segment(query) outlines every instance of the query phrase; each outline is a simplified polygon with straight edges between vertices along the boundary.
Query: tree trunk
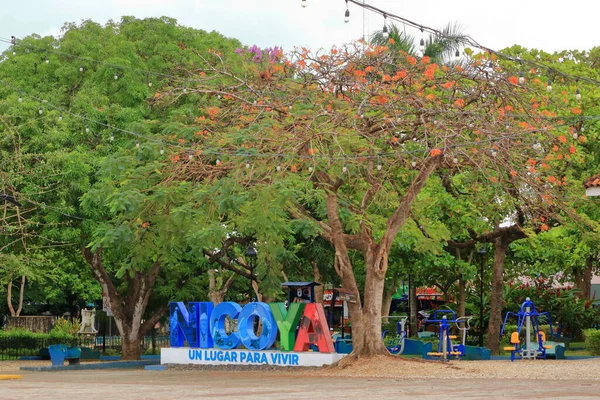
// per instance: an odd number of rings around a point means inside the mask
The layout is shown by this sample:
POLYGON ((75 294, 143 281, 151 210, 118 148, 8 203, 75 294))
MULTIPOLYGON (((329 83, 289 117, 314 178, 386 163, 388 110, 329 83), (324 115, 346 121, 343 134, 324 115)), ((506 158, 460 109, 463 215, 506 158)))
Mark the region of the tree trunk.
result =
POLYGON ((26 276, 21 276, 20 288, 19 297, 18 307, 16 311, 15 310, 12 301, 12 289, 13 285, 12 280, 9 280, 7 287, 7 305, 9 309, 10 314, 12 317, 19 316, 22 310, 23 303, 24 297, 24 291, 26 280, 26 276))
POLYGON ((122 360, 140 360, 142 351, 141 347, 142 341, 142 337, 138 335, 122 335, 122 360))
MULTIPOLYGON (((322 222, 318 224, 323 228, 322 237, 333 244, 335 251, 334 268, 342 279, 343 287, 350 290, 355 295, 355 302, 349 302, 349 311, 352 328, 353 352, 354 357, 388 354, 381 335, 381 314, 385 277, 387 272, 389 251, 395 238, 409 216, 413 202, 431 174, 442 163, 443 157, 438 156, 427 159, 407 189, 401 196, 398 206, 388 218, 384 233, 379 244, 375 243, 369 224, 361 223, 359 235, 348 235, 344 233, 344 227, 340 218, 337 190, 345 182, 341 179, 333 180, 323 171, 316 171, 316 177, 327 192, 326 203, 328 226, 322 222), (349 249, 358 250, 363 254, 366 268, 366 276, 364 292, 364 305, 361 306, 360 296, 349 254, 349 249)), ((374 185, 365 193, 361 202, 361 207, 364 211, 372 198, 379 189, 381 185, 374 185)), ((300 218, 308 214, 302 212, 300 218)))
POLYGON ((466 282, 464 278, 463 274, 461 274, 459 280, 459 286, 458 307, 458 315, 461 317, 465 316, 466 310, 466 282))
POLYGON ((386 292, 385 290, 384 296, 382 302, 382 308, 381 312, 382 318, 385 317, 389 317, 392 300, 392 297, 395 292, 395 288, 394 287, 390 287, 386 292))
POLYGON ((382 308, 381 312, 383 317, 389 317, 392 300, 393 295, 394 295, 398 288, 398 274, 396 273, 393 277, 390 285, 386 291, 384 292, 384 296, 382 302, 382 308))
POLYGON ((418 319, 418 310, 417 293, 417 289, 413 282, 409 290, 409 317, 410 325, 409 323, 410 329, 410 337, 417 337, 418 327, 419 326, 418 319))
POLYGON ((147 319, 143 320, 148 301, 160 269, 160 261, 156 260, 149 272, 144 273, 137 271, 132 275, 126 274, 127 284, 127 291, 122 294, 118 291, 102 262, 100 249, 94 252, 84 247, 82 253, 92 270, 96 278, 101 285, 104 294, 108 298, 115 323, 122 337, 122 360, 138 360, 141 355, 141 341, 144 336, 168 310, 168 305, 164 305, 147 319))
POLYGON ((235 272, 231 274, 228 279, 221 288, 218 289, 215 275, 215 271, 211 269, 208 270, 209 280, 209 292, 208 296, 210 301, 215 305, 223 302, 224 298, 233 282, 236 275, 235 272))
POLYGON ((581 270, 580 268, 575 269, 574 274, 574 284, 575 288, 579 290, 581 298, 587 299, 591 298, 591 284, 593 268, 593 256, 589 255, 586 259, 585 267, 581 270))
MULTIPOLYGON (((319 285, 321 286, 316 286, 314 287, 315 303, 323 303, 324 292, 324 288, 323 285, 319 285)), ((321 277, 317 262, 313 260, 311 262, 314 279, 314 282, 322 283, 321 281, 321 277)))
POLYGON ((364 303, 360 317, 361 319, 361 328, 357 334, 354 333, 354 318, 353 321, 353 351, 360 356, 372 356, 376 355, 387 354, 387 350, 383 342, 381 334, 382 317, 382 300, 384 288, 384 281, 385 277, 380 274, 372 262, 371 265, 367 265, 367 270, 364 293, 364 303))
POLYGON ((24 297, 24 290, 26 281, 26 277, 22 275, 21 279, 18 308, 16 312, 16 316, 20 316, 22 309, 24 297))
POLYGON ((500 330, 502 322, 503 290, 504 282, 503 277, 505 258, 509 242, 505 235, 500 235, 494 242, 495 246, 494 253, 492 281, 491 300, 491 306, 489 318, 489 323, 487 333, 487 345, 490 349, 493 355, 499 354, 500 336, 500 330))
POLYGON ((13 283, 12 285, 12 280, 9 279, 7 287, 7 303, 10 313, 10 314, 12 317, 16 316, 16 315, 12 302, 12 289, 13 283))

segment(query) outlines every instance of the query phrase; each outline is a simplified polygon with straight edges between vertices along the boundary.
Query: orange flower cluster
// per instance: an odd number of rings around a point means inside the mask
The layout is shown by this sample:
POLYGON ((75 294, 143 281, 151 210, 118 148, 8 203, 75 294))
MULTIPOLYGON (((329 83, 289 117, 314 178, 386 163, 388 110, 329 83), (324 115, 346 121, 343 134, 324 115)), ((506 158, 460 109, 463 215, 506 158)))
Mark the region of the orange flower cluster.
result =
POLYGON ((428 79, 433 79, 435 74, 435 71, 439 68, 437 64, 429 64, 426 69, 424 73, 425 77, 428 79))

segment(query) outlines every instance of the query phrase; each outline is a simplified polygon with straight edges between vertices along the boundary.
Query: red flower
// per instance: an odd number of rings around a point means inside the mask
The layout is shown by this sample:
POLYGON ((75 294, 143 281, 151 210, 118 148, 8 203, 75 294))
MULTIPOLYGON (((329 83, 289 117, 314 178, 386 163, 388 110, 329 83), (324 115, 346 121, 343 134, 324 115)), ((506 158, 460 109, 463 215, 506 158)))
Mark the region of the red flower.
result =
POLYGON ((516 76, 513 76, 509 77, 509 82, 514 85, 517 85, 518 83, 518 78, 516 76))

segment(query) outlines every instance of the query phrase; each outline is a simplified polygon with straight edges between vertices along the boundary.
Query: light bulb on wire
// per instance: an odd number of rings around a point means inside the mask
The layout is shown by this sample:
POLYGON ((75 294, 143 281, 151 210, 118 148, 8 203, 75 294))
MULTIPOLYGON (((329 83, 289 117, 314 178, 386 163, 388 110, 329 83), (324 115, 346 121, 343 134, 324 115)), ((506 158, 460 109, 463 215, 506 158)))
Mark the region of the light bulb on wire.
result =
POLYGON ((148 87, 150 87, 151 88, 153 84, 152 85, 152 81, 149 81, 148 83, 148 87))
POLYGON ((348 169, 345 163, 342 168, 342 172, 345 173, 347 173, 348 169))
POLYGON ((346 9, 344 17, 344 21, 345 23, 349 23, 350 18, 350 14, 348 9, 346 9))
POLYGON ((456 59, 458 60, 460 57, 460 53, 459 49, 456 49, 455 56, 456 59))
POLYGON ((119 78, 118 73, 115 72, 114 76, 114 80, 118 80, 119 78))
POLYGON ((48 64, 49 64, 50 60, 49 61, 48 57, 45 58, 45 63, 48 64))
POLYGON ((523 72, 519 72, 519 76, 518 81, 520 85, 521 83, 521 85, 525 83, 525 78, 523 72))
POLYGON ((245 166, 246 169, 249 169, 250 168, 250 164, 249 161, 246 161, 245 166))
POLYGON ((547 90, 549 92, 551 92, 553 88, 552 87, 552 83, 550 79, 549 79, 547 83, 546 91, 547 90))
POLYGON ((578 101, 582 100, 581 99, 581 94, 579 88, 576 89, 575 98, 578 101))
POLYGON ((413 159, 411 163, 412 167, 416 167, 417 163, 415 159, 413 159))
POLYGON ((308 7, 307 6, 307 0, 301 0, 301 6, 304 8, 308 7))
POLYGON ((389 33, 386 22, 386 18, 387 18, 385 14, 383 15, 384 19, 384 22, 382 30, 382 34, 385 39, 388 39, 389 37, 389 33))
POLYGON ((164 155, 164 151, 165 153, 164 148, 162 145, 160 148, 160 155, 164 155))
POLYGON ((421 36, 419 47, 421 55, 424 56, 425 54, 425 42, 423 36, 424 29, 423 28, 419 29, 421 30, 422 38, 421 36))
POLYGON ((60 112, 58 120, 61 121, 63 120, 63 114, 61 113, 60 112))
POLYGON ((88 133, 90 132, 90 130, 89 126, 86 126, 85 128, 85 132, 88 133))
POLYGON ((84 68, 83 65, 80 65, 79 70, 80 72, 84 72, 84 68))
POLYGON ((278 164, 276 168, 277 171, 280 172, 282 168, 280 164, 278 164))
POLYGON ((139 140, 136 140, 135 146, 137 147, 135 148, 139 148, 140 147, 140 143, 139 140))
POLYGON ((112 132, 110 132, 110 135, 109 139, 112 143, 114 140, 114 133, 112 132))

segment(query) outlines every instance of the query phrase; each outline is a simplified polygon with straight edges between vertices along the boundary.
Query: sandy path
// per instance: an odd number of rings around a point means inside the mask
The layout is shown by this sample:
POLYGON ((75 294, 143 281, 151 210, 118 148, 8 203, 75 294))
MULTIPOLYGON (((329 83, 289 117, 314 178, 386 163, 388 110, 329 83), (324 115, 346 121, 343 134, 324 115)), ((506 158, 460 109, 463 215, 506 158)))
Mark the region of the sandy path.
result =
POLYGON ((24 379, 17 381, 0 381, 0 396, 3 400, 24 399, 106 399, 149 400, 213 398, 218 399, 280 399, 284 398, 307 399, 330 397, 348 399, 409 398, 430 399, 498 398, 509 399, 528 398, 597 398, 600 394, 600 359, 570 361, 554 360, 511 363, 507 361, 453 362, 446 364, 416 360, 405 360, 384 357, 380 359, 362 360, 346 368, 233 371, 229 370, 169 369, 165 371, 124 370, 37 372, 18 371, 14 368, 24 364, 49 365, 47 362, 0 362, 2 373, 20 373, 24 379))

